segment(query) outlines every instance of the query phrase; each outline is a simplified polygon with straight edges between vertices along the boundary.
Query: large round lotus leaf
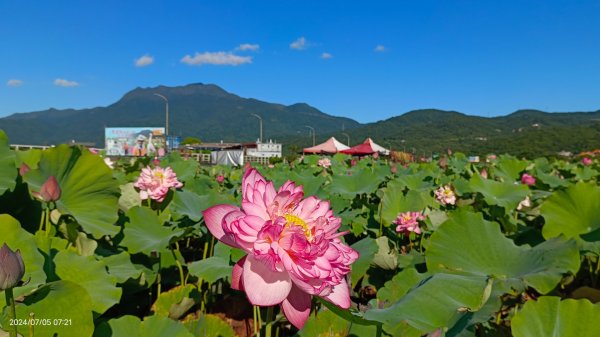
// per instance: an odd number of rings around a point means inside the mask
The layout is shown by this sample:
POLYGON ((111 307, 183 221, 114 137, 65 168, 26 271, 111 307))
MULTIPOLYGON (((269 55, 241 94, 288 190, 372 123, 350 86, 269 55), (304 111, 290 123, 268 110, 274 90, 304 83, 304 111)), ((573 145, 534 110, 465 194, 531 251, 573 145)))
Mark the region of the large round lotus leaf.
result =
POLYGON ((87 232, 98 238, 104 235, 116 235, 120 228, 114 225, 118 217, 119 186, 112 176, 112 172, 103 161, 103 159, 87 150, 65 145, 45 150, 42 154, 38 169, 31 169, 23 178, 29 185, 31 191, 38 191, 50 176, 54 176, 57 180, 61 191, 60 199, 55 203, 61 214, 71 214, 83 228, 87 232))
POLYGON ((429 190, 419 192, 414 190, 409 190, 406 195, 402 194, 406 186, 403 182, 397 181, 390 181, 384 191, 382 201, 380 206, 382 221, 384 226, 391 226, 393 222, 397 217, 400 212, 408 212, 406 211, 418 212, 422 211, 428 206, 432 205, 433 199, 430 194, 429 190))
POLYGON ((161 166, 166 167, 170 167, 175 173, 179 181, 185 182, 194 178, 198 170, 199 166, 198 161, 194 160, 185 160, 176 152, 170 152, 161 162, 161 166))
POLYGON ((352 285, 356 285, 360 278, 364 276, 368 270, 375 255, 378 252, 379 248, 376 241, 369 237, 367 237, 355 243, 351 247, 359 253, 359 257, 352 265, 352 271, 351 275, 352 285))
POLYGON ((190 284, 183 286, 177 286, 161 293, 153 305, 151 309, 156 315, 168 317, 177 320, 183 316, 190 308, 199 302, 200 298, 200 294, 195 286, 190 284))
MULTIPOLYGON (((18 319, 30 319, 30 312, 35 314, 34 319, 39 319, 39 323, 34 326, 35 336, 81 337, 92 337, 94 330, 94 326, 91 300, 88 292, 76 283, 68 281, 58 281, 44 285, 31 294, 25 297, 23 301, 18 303, 16 307, 16 314, 18 319)), ((29 336, 28 331, 28 326, 23 326, 19 328, 18 332, 24 336, 29 336)), ((6 310, 2 319, 2 325, 7 327, 6 310)))
POLYGON ((235 332, 232 328, 231 325, 218 316, 210 314, 205 314, 196 320, 186 322, 185 325, 195 336, 212 337, 231 337, 236 336, 235 332))
POLYGON ((86 290, 90 296, 92 303, 92 309, 96 312, 100 314, 104 313, 110 307, 119 302, 122 293, 122 289, 116 286, 117 281, 114 276, 109 275, 104 264, 91 256, 87 257, 80 256, 75 253, 68 251, 60 251, 54 258, 54 262, 56 266, 56 272, 57 276, 64 280, 75 282, 86 290))
MULTIPOLYGON (((25 273, 22 281, 29 280, 27 284, 21 287, 14 288, 14 293, 17 297, 30 291, 45 283, 46 279, 46 275, 44 271, 44 257, 39 251, 33 235, 21 228, 19 222, 6 213, 0 216, 0 246, 5 243, 14 251, 19 250, 23 260, 25 268, 25 273)), ((3 290, 0 294, 0 307, 5 304, 5 298, 3 290)))
POLYGON ((109 274, 115 277, 118 283, 125 283, 129 278, 136 279, 142 274, 142 270, 139 266, 135 265, 131 262, 131 256, 126 252, 121 252, 121 253, 102 258, 102 262, 108 267, 109 274))
POLYGON ((565 190, 556 191, 542 204, 540 212, 546 222, 541 232, 545 238, 549 238, 561 235, 568 237, 574 237, 600 229, 600 188, 594 183, 586 183, 580 182, 571 186, 565 190))
POLYGON ((175 220, 178 220, 186 216, 193 221, 198 222, 202 217, 202 210, 203 210, 209 207, 206 204, 206 200, 197 194, 190 191, 183 190, 185 191, 175 191, 173 198, 168 207, 172 212, 175 220))
POLYGON ((424 332, 430 332, 439 328, 452 328, 466 312, 479 310, 487 301, 489 293, 489 282, 483 276, 467 276, 438 273, 425 280, 402 297, 393 305, 384 309, 370 309, 365 314, 363 318, 383 323, 384 330, 388 331, 403 322, 407 323, 411 326, 424 332))
POLYGON ((512 333, 516 337, 563 336, 584 337, 595 337, 600 336, 600 305, 595 305, 587 300, 580 300, 568 299, 561 301, 559 297, 542 296, 536 301, 528 301, 524 306, 514 317, 511 324, 512 333))
POLYGON ((507 210, 511 210, 516 208, 520 201, 524 200, 529 193, 529 189, 526 185, 520 184, 516 185, 511 182, 500 182, 488 179, 483 179, 478 175, 474 175, 470 181, 471 190, 482 194, 487 204, 492 205, 497 205, 503 207, 507 210))
POLYGON ((101 330, 95 335, 99 337, 161 337, 165 336, 174 337, 193 337, 194 335, 188 331, 184 325, 167 317, 157 316, 152 316, 146 317, 143 322, 137 317, 128 315, 115 319, 108 320, 108 329, 105 323, 97 330, 101 330))
POLYGON ((15 165, 15 156, 14 151, 10 150, 9 146, 8 139, 4 131, 0 130, 0 196, 7 190, 12 190, 15 186, 16 182, 16 178, 18 173, 17 169, 15 165))
POLYGON ((494 172, 495 176, 503 178, 504 181, 509 182, 513 182, 520 178, 520 174, 528 165, 527 161, 517 159, 511 156, 507 156, 503 155, 496 163, 496 167, 494 172))
POLYGON ((124 238, 121 242, 122 246, 127 247, 130 253, 144 253, 148 255, 154 252, 160 252, 166 249, 172 237, 183 234, 183 231, 173 231, 171 228, 163 226, 155 212, 148 208, 136 206, 130 209, 127 215, 130 221, 125 224, 124 233, 124 238))
POLYGON ((383 288, 380 288, 377 292, 377 299, 384 307, 388 307, 399 300, 413 287, 425 278, 427 274, 420 274, 413 268, 407 268, 396 274, 391 280, 390 280, 385 283, 383 288))
POLYGON ((328 187, 330 192, 333 193, 339 194, 349 199, 353 199, 356 195, 365 193, 369 194, 375 191, 381 182, 381 181, 373 177, 373 175, 367 170, 365 170, 350 176, 335 176, 332 183, 328 187))
POLYGON ((522 246, 516 246, 513 241, 503 235, 497 223, 485 221, 480 213, 474 213, 464 211, 455 213, 432 234, 426 255, 427 266, 430 272, 453 272, 466 273, 483 276, 489 276, 500 281, 507 281, 513 284, 530 286, 542 293, 546 293, 552 290, 559 282, 564 274, 569 272, 575 274, 579 268, 580 262, 579 252, 575 241, 559 238, 544 242, 532 248, 526 245, 522 246))
POLYGON ((231 277, 231 273, 233 267, 229 265, 229 260, 222 257, 217 256, 213 256, 208 258, 193 262, 187 266, 190 274, 198 277, 207 282, 212 283, 220 279, 227 278, 231 277))

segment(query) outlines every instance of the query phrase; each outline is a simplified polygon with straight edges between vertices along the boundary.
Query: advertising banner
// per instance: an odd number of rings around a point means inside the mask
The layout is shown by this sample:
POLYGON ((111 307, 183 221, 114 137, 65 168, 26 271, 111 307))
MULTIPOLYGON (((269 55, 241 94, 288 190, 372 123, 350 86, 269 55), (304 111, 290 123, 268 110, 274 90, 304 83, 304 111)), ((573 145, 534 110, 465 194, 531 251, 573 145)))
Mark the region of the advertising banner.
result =
POLYGON ((110 128, 105 128, 105 142, 106 154, 110 156, 142 156, 161 157, 165 155, 167 150, 165 136, 165 127, 112 127, 110 128))

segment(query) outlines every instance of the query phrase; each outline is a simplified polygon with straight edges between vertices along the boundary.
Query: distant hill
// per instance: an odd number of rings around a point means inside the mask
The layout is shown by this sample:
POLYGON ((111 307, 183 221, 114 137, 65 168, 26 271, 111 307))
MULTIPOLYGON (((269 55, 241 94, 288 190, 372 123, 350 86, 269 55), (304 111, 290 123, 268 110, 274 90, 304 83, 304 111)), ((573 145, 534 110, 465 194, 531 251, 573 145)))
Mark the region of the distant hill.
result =
POLYGON ((263 120, 263 140, 278 139, 284 136, 308 131, 305 125, 313 126, 318 134, 361 125, 352 119, 328 115, 304 103, 300 103, 288 106, 260 101, 255 99, 240 97, 212 84, 191 84, 186 86, 172 87, 137 88, 125 94, 118 102, 106 107, 76 110, 72 109, 60 110, 52 109, 27 113, 19 113, 0 119, 0 126, 9 136, 11 143, 32 144, 42 145, 64 143, 73 140, 80 142, 93 142, 100 146, 104 145, 104 127, 150 126, 165 126, 165 102, 154 94, 158 93, 168 98, 170 114, 170 134, 197 137, 204 141, 255 141, 259 136, 259 120, 250 114, 258 114, 263 120))
MULTIPOLYGON (((364 125, 347 132, 351 139, 351 145, 355 145, 369 136, 381 145, 396 150, 406 151, 428 156, 434 153, 445 153, 447 149, 472 154, 507 153, 520 156, 532 157, 555 155, 561 151, 569 151, 575 153, 586 150, 600 148, 600 110, 595 112, 549 113, 536 110, 520 110, 506 116, 490 118, 466 115, 458 112, 428 109, 412 111, 386 120, 364 125)), ((295 148, 301 148, 312 144, 308 136, 287 138, 286 142, 295 148)), ((331 134, 343 143, 347 143, 347 136, 338 131, 331 134)), ((322 141, 327 137, 322 134, 317 141, 322 141)))
POLYGON ((419 155, 445 152, 448 148, 470 154, 505 153, 530 157, 555 154, 561 151, 579 152, 600 147, 600 110, 593 112, 551 113, 535 110, 520 110, 506 116, 489 118, 465 115, 459 112, 432 109, 416 110, 375 123, 361 124, 349 118, 331 116, 305 103, 294 104, 289 106, 240 97, 212 84, 191 84, 186 86, 170 87, 138 88, 127 93, 117 102, 107 107, 77 110, 72 109, 60 110, 52 109, 35 112, 14 114, 0 119, 0 128, 6 131, 12 143, 46 145, 68 142, 73 139, 79 142, 95 142, 100 148, 104 142, 104 127, 149 126, 163 126, 165 121, 165 105, 162 99, 153 94, 158 93, 169 98, 171 134, 197 137, 206 142, 224 141, 245 142, 255 141, 259 135, 259 120, 250 114, 259 114, 263 120, 263 140, 275 139, 283 143, 285 152, 298 152, 304 147, 312 145, 312 138, 306 125, 316 128, 316 139, 319 143, 332 136, 346 144, 349 135, 352 146, 370 137, 383 146, 398 150, 413 151, 419 155))

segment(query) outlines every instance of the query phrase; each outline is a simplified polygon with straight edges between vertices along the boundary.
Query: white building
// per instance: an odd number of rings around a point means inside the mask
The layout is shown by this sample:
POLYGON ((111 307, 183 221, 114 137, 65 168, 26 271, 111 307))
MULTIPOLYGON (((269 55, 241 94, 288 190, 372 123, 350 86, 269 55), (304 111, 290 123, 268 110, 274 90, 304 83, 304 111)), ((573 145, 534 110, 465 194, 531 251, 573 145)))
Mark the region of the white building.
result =
POLYGON ((261 143, 260 140, 257 140, 256 147, 246 147, 246 155, 251 157, 266 158, 277 157, 282 158, 282 144, 278 143, 274 143, 271 139, 268 143, 261 143))

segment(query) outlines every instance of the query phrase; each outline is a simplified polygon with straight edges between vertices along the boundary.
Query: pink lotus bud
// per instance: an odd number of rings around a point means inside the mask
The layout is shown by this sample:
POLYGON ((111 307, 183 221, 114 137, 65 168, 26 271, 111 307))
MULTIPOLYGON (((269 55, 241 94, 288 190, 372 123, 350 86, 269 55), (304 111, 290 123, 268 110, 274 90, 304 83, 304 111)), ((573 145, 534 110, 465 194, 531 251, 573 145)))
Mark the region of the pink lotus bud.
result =
POLYGON ((445 169, 447 166, 447 157, 445 156, 440 159, 438 165, 439 163, 440 168, 445 169))
POLYGON ((372 157, 375 159, 379 158, 379 154, 380 153, 376 152, 374 153, 373 153, 372 157))
POLYGON ((50 202, 58 200, 60 198, 61 192, 58 182, 54 176, 50 176, 42 186, 40 192, 34 192, 33 195, 38 198, 45 202, 50 202))
POLYGON ((592 159, 588 157, 583 157, 581 161, 584 166, 588 166, 592 164, 592 159))
POLYGON ((224 177, 223 175, 218 175, 216 179, 219 184, 222 184, 223 183, 225 178, 224 177))
POLYGON ((396 165, 392 165, 390 169, 392 174, 396 174, 398 171, 398 169, 396 165))
POLYGON ((352 167, 356 166, 357 162, 355 159, 352 159, 350 163, 350 164, 352 167))
POLYGON ((20 176, 24 176, 30 169, 30 168, 26 163, 22 163, 19 168, 19 174, 20 176))
POLYGON ((25 267, 19 250, 17 249, 14 253, 5 243, 0 249, 0 291, 4 291, 6 289, 15 287, 19 282, 22 278, 25 272, 25 267))
POLYGON ((521 178, 521 182, 526 185, 531 186, 535 185, 536 181, 536 179, 532 176, 526 173, 524 173, 521 178))
POLYGON ((161 161, 157 158, 154 158, 153 163, 155 166, 159 166, 160 162, 161 161))
POLYGON ((482 178, 487 179, 488 177, 488 173, 486 169, 484 168, 483 168, 480 174, 482 178))

